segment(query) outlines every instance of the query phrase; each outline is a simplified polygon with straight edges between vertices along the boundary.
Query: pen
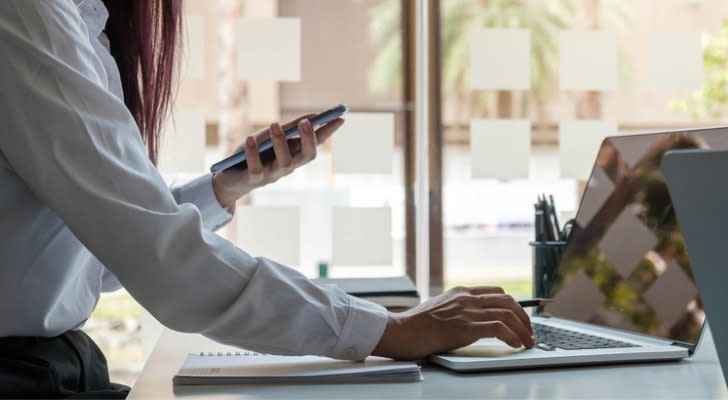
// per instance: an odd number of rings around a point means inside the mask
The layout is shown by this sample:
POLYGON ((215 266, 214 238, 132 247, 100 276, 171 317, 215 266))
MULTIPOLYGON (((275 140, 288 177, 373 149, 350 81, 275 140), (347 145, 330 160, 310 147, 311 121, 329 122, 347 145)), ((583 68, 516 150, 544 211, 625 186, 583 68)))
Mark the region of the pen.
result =
POLYGON ((545 241, 544 232, 543 215, 543 211, 538 204, 534 204, 535 216, 535 241, 538 242, 545 241))
POLYGON ((550 205, 552 212, 557 235, 557 240, 561 240, 562 238, 562 232, 560 227, 557 213, 556 209, 553 195, 549 196, 550 201, 550 205))
POLYGON ((553 241, 558 239, 554 235, 554 231, 550 208, 549 208, 548 204, 545 200, 545 195, 542 203, 543 215, 545 235, 545 241, 553 241))
POLYGON ((554 302, 554 300, 553 299, 541 298, 537 298, 535 299, 531 299, 518 301, 518 304, 522 307, 526 308, 527 307, 532 307, 543 306, 550 303, 554 302))

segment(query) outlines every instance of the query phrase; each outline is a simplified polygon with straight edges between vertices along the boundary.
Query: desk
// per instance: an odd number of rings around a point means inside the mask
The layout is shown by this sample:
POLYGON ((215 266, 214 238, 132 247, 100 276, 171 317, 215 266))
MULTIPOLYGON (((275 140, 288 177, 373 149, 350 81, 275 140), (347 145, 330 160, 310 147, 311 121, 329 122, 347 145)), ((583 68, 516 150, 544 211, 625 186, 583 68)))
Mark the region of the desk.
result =
POLYGON ((229 387, 184 388, 173 391, 172 378, 184 360, 187 351, 227 351, 227 347, 212 342, 199 335, 181 334, 166 330, 162 335, 130 394, 129 399, 205 398, 224 399, 240 398, 249 399, 275 398, 280 399, 403 399, 414 398, 437 399, 516 399, 520 398, 539 399, 583 399, 587 398, 624 399, 728 399, 728 392, 724 383, 711 335, 708 331, 694 357, 678 362, 549 369, 522 371, 458 374, 436 366, 423 366, 424 381, 416 383, 336 385, 260 385, 229 387))

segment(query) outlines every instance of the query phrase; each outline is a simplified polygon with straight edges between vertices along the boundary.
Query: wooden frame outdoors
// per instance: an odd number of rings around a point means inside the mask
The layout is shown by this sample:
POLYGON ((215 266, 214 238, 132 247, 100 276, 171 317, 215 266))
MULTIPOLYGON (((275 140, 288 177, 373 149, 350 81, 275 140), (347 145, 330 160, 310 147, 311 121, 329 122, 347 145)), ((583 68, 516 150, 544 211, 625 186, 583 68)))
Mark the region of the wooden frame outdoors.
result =
POLYGON ((416 232, 415 199, 414 191, 416 166, 415 145, 416 136, 415 131, 415 114, 414 110, 415 94, 415 48, 414 44, 415 30, 415 13, 414 0, 401 0, 402 35, 403 85, 404 117, 405 118, 403 143, 404 173, 405 217, 405 260, 406 272, 412 280, 416 282, 416 232))
POLYGON ((416 282, 416 239, 415 206, 416 136, 415 128, 416 68, 415 38, 416 34, 416 1, 424 1, 428 9, 428 36, 427 40, 429 65, 427 81, 429 86, 428 111, 429 120, 428 149, 429 178, 427 183, 429 191, 429 227, 418 227, 429 229, 429 294, 434 295, 441 293, 444 287, 444 243, 442 209, 442 152, 443 140, 441 116, 441 52, 440 27, 440 0, 402 0, 402 19, 403 33, 402 37, 405 115, 404 155, 405 169, 404 177, 406 233, 405 238, 406 272, 416 282))

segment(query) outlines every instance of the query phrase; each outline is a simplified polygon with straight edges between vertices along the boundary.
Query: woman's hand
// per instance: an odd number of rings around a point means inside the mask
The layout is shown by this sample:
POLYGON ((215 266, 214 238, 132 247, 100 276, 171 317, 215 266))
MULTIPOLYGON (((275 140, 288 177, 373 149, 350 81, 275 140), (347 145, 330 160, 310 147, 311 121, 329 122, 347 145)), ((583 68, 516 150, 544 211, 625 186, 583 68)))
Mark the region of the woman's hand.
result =
POLYGON ((247 137, 244 143, 235 152, 246 151, 247 169, 231 168, 213 175, 213 188, 217 199, 224 208, 232 206, 236 200, 254 189, 274 182, 313 160, 317 154, 317 145, 327 140, 345 121, 340 118, 333 121, 314 131, 309 120, 314 114, 306 114, 286 124, 282 127, 277 123, 272 124, 269 128, 253 136, 247 137), (267 139, 269 136, 273 144, 273 152, 275 156, 262 159, 257 144, 267 139), (284 131, 298 124, 299 138, 286 141, 284 131))
POLYGON ((481 338, 495 337, 515 348, 525 347, 530 348, 534 346, 533 333, 529 318, 522 307, 510 296, 504 294, 503 289, 496 287, 475 287, 473 288, 455 288, 412 309, 402 313, 391 313, 384 333, 372 354, 401 360, 416 360, 432 354, 447 352, 471 344, 481 338))

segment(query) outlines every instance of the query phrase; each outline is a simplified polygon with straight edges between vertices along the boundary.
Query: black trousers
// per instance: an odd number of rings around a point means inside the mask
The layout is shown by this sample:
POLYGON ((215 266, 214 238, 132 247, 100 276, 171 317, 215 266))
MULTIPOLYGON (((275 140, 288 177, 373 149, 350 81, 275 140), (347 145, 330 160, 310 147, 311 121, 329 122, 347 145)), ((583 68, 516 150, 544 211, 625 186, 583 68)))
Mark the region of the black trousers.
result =
POLYGON ((129 391, 128 386, 110 383, 106 360, 102 352, 89 336, 81 331, 69 331, 53 338, 36 337, 0 337, 0 398, 85 398, 89 399, 108 398, 126 398, 129 391))

